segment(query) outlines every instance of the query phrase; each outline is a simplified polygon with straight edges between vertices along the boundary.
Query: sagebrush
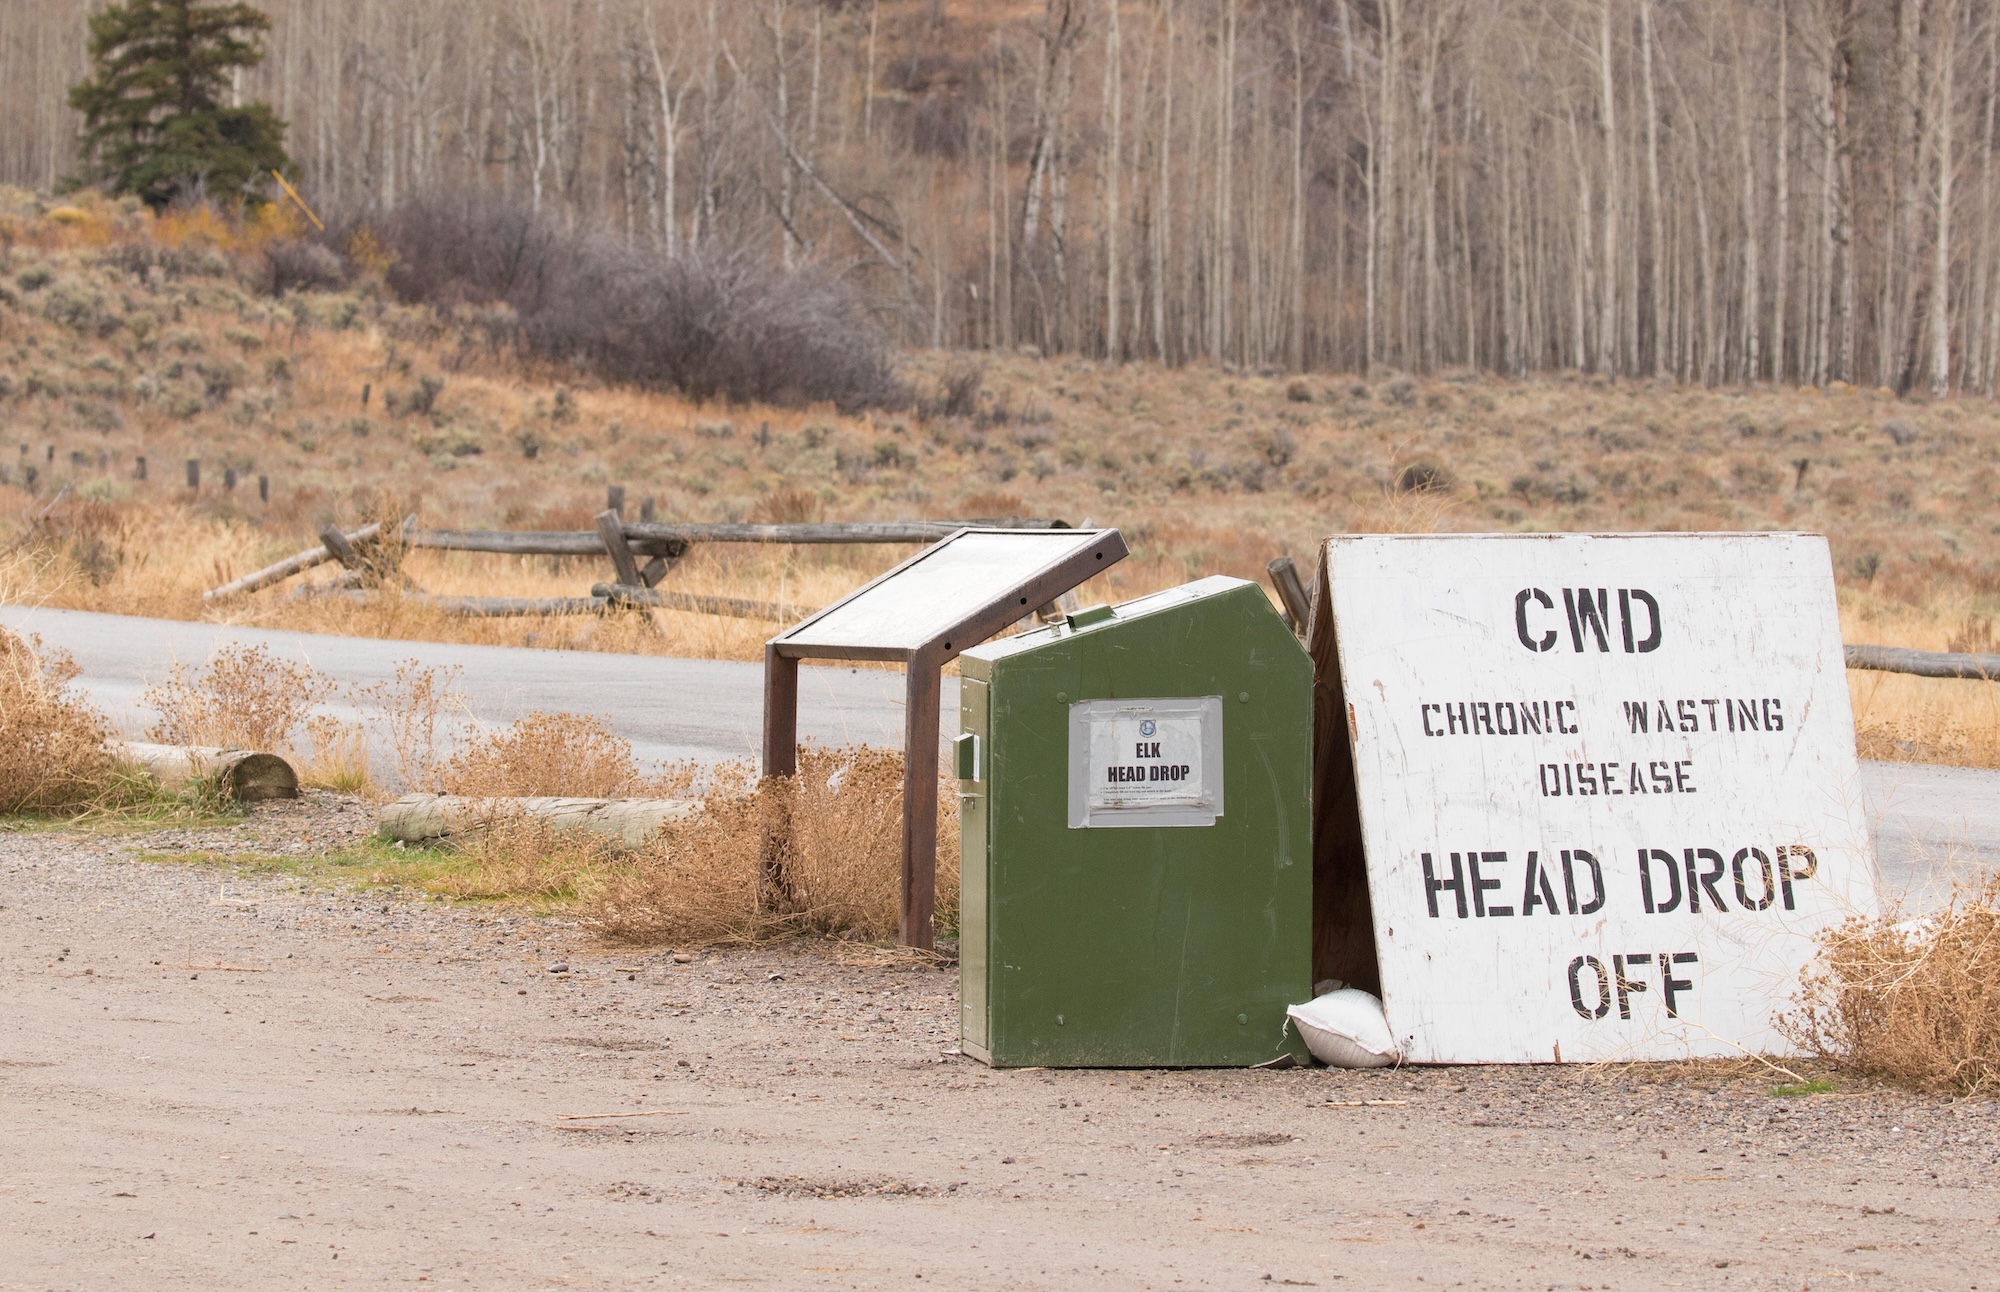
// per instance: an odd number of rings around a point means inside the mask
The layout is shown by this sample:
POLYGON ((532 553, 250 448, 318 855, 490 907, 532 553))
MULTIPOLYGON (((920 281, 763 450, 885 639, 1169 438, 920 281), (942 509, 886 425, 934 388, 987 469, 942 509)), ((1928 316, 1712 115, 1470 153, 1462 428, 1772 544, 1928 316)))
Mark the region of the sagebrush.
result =
POLYGON ((333 693, 336 683, 306 661, 292 662, 276 657, 266 644, 233 644, 217 650, 200 670, 175 661, 170 667, 167 679, 142 693, 141 702, 156 709, 161 716, 146 730, 148 739, 166 744, 227 747, 282 753, 291 749, 293 732, 303 724, 314 707, 333 693))
POLYGON ((600 717, 568 713, 533 712, 496 732, 470 734, 438 772, 438 786, 446 793, 476 797, 559 796, 610 798, 633 795, 640 780, 630 741, 616 734, 600 717))
POLYGON ((0 628, 0 813, 72 810, 93 805, 119 780, 120 764, 107 747, 111 732, 107 719, 68 687, 80 670, 65 654, 43 649, 38 639, 0 628))
MULTIPOLYGON (((587 922, 612 939, 631 942, 750 940, 791 933, 846 935, 875 940, 895 936, 899 920, 903 756, 899 751, 852 746, 801 749, 797 777, 759 779, 748 762, 721 769, 722 784, 712 786, 697 817, 670 825, 611 875, 586 912, 587 922)), ((941 781, 936 920, 940 929, 954 927, 957 914, 959 852, 953 787, 941 781)))
POLYGON ((2000 875, 1990 875, 1975 884, 1958 888, 1944 910, 1919 920, 1899 921, 1893 916, 1851 921, 1823 934, 1820 960, 1806 977, 1798 1008, 1781 1022, 1783 1032, 1803 1049, 1865 1075, 1927 1093, 1955 1096, 2000 1093, 2000 875))

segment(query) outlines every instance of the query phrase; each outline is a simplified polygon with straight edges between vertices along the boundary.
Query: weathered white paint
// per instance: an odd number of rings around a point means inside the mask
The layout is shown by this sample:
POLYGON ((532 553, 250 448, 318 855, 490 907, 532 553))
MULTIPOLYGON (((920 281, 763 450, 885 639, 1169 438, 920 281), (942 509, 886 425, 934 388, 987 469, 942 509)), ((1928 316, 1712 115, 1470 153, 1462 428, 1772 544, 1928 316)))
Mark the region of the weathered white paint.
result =
POLYGON ((1374 927, 1389 1022, 1408 1062, 1664 1059, 1786 1050, 1773 1020, 1790 1005, 1820 929, 1879 909, 1875 872, 1861 801, 1829 549, 1818 535, 1359 535, 1329 540, 1327 572, 1351 736, 1374 927), (1586 852, 1601 870, 1604 902, 1587 914, 1594 884, 1586 852), (1692 854, 1700 911, 1690 911, 1688 868, 1692 854), (1650 866, 1652 914, 1640 873, 1642 849, 1650 866), (1670 1017, 1661 957, 1675 983, 1670 1017))

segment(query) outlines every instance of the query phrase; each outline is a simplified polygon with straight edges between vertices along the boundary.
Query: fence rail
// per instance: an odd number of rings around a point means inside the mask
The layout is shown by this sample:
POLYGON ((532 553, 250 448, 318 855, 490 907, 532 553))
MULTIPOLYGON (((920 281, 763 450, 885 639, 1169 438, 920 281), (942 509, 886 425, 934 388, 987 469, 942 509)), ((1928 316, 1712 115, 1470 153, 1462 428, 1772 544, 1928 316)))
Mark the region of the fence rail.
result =
POLYGON ((1892 672, 1928 677, 1985 680, 2000 678, 2000 655, 1951 652, 1934 652, 1874 645, 1849 644, 1844 647, 1846 668, 1892 672))
MULTIPOLYGON (((1012 517, 993 519, 891 522, 765 524, 620 522, 620 528, 630 548, 639 555, 673 556, 698 543, 813 544, 931 543, 963 528, 1050 529, 1069 528, 1062 520, 1012 517)), ((601 556, 606 552, 605 539, 598 531, 524 531, 421 529, 411 531, 402 539, 407 547, 516 555, 601 556)))

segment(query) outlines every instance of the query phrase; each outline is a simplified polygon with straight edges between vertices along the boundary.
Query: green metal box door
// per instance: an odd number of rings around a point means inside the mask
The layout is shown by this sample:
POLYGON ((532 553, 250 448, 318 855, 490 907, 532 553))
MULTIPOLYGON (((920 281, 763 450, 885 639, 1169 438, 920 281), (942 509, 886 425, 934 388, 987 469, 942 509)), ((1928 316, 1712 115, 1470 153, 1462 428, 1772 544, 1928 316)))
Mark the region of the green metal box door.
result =
POLYGON ((961 1034, 964 1051, 997 1066, 1241 1066, 1305 1051, 1285 1026, 1285 1008, 1310 996, 1311 876, 1310 855, 1311 667, 1309 658, 1256 584, 1215 576, 1118 606, 1093 608, 1057 625, 968 650, 961 657, 961 1034))

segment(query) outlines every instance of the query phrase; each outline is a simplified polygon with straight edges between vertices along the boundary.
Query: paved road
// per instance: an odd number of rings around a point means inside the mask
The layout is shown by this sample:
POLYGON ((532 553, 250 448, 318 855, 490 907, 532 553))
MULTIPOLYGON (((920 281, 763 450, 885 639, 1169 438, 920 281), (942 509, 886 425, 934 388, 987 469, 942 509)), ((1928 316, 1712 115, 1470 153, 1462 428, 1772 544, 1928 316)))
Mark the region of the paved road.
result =
MULTIPOLYGON (((536 709, 598 714, 632 742, 641 760, 754 758, 760 744, 761 664, 339 637, 0 605, 0 623, 69 651, 84 670, 79 682, 124 731, 137 735, 153 717, 138 696, 176 660, 198 665, 217 647, 234 642, 265 643, 280 657, 306 660, 348 685, 391 679, 398 661, 414 658, 434 667, 456 667, 472 718, 497 726, 536 709)), ((1886 890, 1919 909, 1934 905, 1958 879, 2000 868, 2000 772, 1905 763, 1863 763, 1862 784, 1886 890)), ((801 676, 800 734, 815 741, 901 746, 903 724, 902 675, 884 670, 807 666, 801 676)), ((947 678, 942 713, 948 736, 956 732, 956 679, 947 678)))
MULTIPOLYGON (((233 643, 264 644, 282 660, 304 660, 351 688, 392 679, 399 661, 415 659, 435 668, 458 668, 457 684, 472 718, 497 727, 537 709, 599 715, 630 740, 641 761, 755 757, 761 745, 762 675, 761 664, 345 637, 17 606, 0 606, 0 623, 69 652, 83 669, 79 683, 124 732, 136 736, 158 716, 139 697, 177 661, 198 667, 218 648, 233 643)), ((802 738, 829 744, 856 742, 900 748, 903 731, 903 674, 881 669, 807 666, 800 671, 800 731, 802 738)), ((956 735, 957 679, 947 677, 942 712, 956 735)), ((326 706, 329 711, 352 717, 354 707, 342 699, 326 706)))

